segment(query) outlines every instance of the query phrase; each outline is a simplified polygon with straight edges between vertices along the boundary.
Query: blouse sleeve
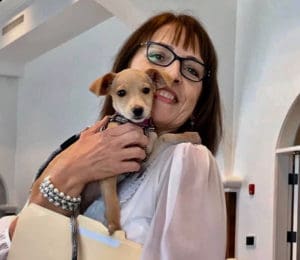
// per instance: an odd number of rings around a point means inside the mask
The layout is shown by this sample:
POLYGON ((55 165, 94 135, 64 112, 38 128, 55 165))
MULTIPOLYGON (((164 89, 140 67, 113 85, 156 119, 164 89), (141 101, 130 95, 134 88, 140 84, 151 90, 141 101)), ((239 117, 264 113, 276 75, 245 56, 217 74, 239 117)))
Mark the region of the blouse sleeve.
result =
POLYGON ((144 245, 143 255, 142 260, 180 260, 184 259, 195 260, 203 259, 216 260, 225 260, 226 236, 226 214, 224 194, 223 188, 218 168, 214 158, 207 148, 201 145, 181 144, 176 147, 174 152, 171 169, 168 177, 164 178, 163 189, 159 196, 155 213, 151 225, 150 230, 144 245))
POLYGON ((7 216, 9 217, 4 217, 0 218, 0 260, 6 260, 9 250, 11 242, 9 236, 9 232, 8 232, 10 224, 13 220, 16 217, 14 216, 7 216))

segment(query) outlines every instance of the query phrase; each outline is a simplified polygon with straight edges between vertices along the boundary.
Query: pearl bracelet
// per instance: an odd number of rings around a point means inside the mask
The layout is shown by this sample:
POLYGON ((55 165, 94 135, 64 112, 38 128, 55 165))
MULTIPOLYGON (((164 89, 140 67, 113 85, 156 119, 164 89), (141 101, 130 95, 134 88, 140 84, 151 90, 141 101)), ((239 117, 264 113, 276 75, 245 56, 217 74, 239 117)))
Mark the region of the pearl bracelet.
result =
POLYGON ((70 211, 74 212, 77 211, 80 205, 81 201, 81 196, 76 197, 72 197, 68 195, 66 195, 55 187, 51 181, 49 176, 47 176, 40 185, 39 189, 43 196, 44 197, 51 203, 57 207, 59 207, 63 209, 63 210, 70 211))

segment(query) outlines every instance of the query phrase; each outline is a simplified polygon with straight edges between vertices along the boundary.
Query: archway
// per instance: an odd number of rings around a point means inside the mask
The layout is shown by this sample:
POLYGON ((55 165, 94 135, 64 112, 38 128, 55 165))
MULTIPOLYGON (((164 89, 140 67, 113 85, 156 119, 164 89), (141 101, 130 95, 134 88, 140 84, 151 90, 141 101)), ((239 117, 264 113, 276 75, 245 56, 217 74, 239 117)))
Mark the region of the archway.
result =
POLYGON ((276 148, 275 188, 275 224, 274 228, 275 240, 275 260, 300 260, 300 213, 298 214, 300 207, 300 192, 298 192, 300 167, 300 95, 298 95, 289 110, 281 128, 276 148))

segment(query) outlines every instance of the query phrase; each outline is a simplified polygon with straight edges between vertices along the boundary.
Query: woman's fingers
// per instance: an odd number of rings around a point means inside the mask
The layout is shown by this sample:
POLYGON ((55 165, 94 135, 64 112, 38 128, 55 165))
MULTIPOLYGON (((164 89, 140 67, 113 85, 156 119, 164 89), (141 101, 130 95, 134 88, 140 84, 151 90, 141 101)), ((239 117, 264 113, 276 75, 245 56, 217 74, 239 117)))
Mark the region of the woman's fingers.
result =
POLYGON ((110 117, 106 116, 104 118, 99 121, 98 121, 93 125, 92 126, 85 129, 82 133, 83 134, 94 134, 98 132, 104 127, 107 125, 109 118, 110 117))
POLYGON ((110 177, 125 173, 134 172, 140 171, 141 165, 138 161, 134 160, 117 161, 107 160, 108 164, 109 162, 111 163, 107 168, 107 164, 99 163, 99 166, 101 166, 101 170, 96 164, 94 168, 94 169, 89 175, 89 182, 96 181, 110 177))
POLYGON ((87 136, 81 139, 77 145, 81 145, 75 150, 81 154, 86 143, 88 150, 85 154, 86 155, 84 160, 86 161, 85 165, 90 165, 93 167, 80 167, 83 168, 89 168, 89 174, 84 175, 84 178, 87 178, 86 181, 93 181, 117 175, 123 173, 137 171, 140 169, 140 164, 146 157, 146 152, 144 147, 146 147, 148 143, 148 137, 145 136, 143 130, 139 127, 129 124, 124 124, 113 128, 109 128, 92 136, 87 136))
POLYGON ((30 201, 64 214, 68 215, 68 213, 54 206, 46 200, 41 195, 39 191, 39 186, 41 182, 46 176, 50 176, 53 183, 57 188, 65 193, 75 197, 81 193, 85 185, 92 181, 96 181, 123 173, 139 171, 141 166, 140 163, 146 156, 144 148, 148 143, 148 139, 144 134, 141 128, 131 124, 126 124, 107 129, 100 132, 99 131, 107 122, 108 118, 105 118, 82 132, 79 139, 53 159, 44 171, 42 175, 33 185, 30 201))
POLYGON ((109 119, 106 115, 102 120, 98 121, 92 126, 86 129, 81 133, 81 137, 89 136, 92 135, 96 134, 102 136, 109 139, 111 141, 113 137, 115 142, 119 143, 119 147, 123 147, 135 145, 143 147, 146 147, 148 144, 148 138, 145 136, 142 128, 135 125, 129 123, 106 129, 102 132, 103 131, 100 131, 103 127, 107 125, 109 119))
POLYGON ((61 190, 73 196, 77 196, 85 185, 91 181, 101 180, 102 179, 124 173, 138 171, 140 168, 140 162, 145 159, 146 153, 144 148, 148 143, 148 139, 144 134, 143 130, 139 127, 131 124, 126 124, 107 129, 99 133, 99 129, 106 123, 107 117, 92 126, 88 129, 81 133, 79 140, 77 141, 56 157, 49 165, 45 171, 51 175, 52 181, 56 183, 61 190))
POLYGON ((138 162, 139 162, 145 159, 146 158, 146 154, 145 149, 142 149, 144 148, 133 146, 135 147, 128 147, 124 149, 124 154, 123 152, 124 158, 123 157, 122 161, 127 161, 134 160, 138 162))
POLYGON ((141 166, 141 164, 135 161, 124 161, 124 163, 123 161, 121 165, 122 167, 122 171, 119 173, 123 173, 138 172, 140 170, 141 166))
POLYGON ((130 146, 136 146, 145 147, 148 145, 149 139, 144 134, 143 129, 139 127, 132 124, 125 124, 117 127, 111 128, 106 129, 106 130, 100 133, 100 135, 103 135, 103 139, 106 138, 110 140, 110 142, 112 142, 119 146, 119 148, 122 148, 130 146))

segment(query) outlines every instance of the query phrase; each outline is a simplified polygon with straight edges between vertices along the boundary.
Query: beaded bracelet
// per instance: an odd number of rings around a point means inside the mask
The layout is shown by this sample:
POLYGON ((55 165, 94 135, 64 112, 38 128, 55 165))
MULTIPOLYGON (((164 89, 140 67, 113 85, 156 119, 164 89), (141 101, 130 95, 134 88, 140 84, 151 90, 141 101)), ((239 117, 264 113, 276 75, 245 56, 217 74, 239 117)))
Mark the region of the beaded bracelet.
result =
POLYGON ((57 207, 59 207, 63 209, 63 210, 75 212, 77 211, 80 205, 81 201, 81 196, 76 197, 72 197, 68 195, 66 195, 55 187, 51 181, 49 176, 47 176, 40 185, 39 189, 43 196, 51 203, 57 207))

